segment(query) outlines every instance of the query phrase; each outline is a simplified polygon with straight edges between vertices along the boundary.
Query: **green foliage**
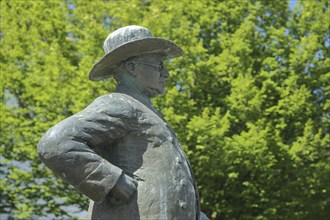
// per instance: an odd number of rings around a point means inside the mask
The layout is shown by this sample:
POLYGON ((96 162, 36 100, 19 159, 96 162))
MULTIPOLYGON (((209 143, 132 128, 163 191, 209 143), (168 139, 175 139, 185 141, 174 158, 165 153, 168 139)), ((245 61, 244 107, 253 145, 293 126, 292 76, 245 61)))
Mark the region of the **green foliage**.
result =
POLYGON ((113 91, 115 84, 113 80, 95 83, 88 81, 87 74, 92 65, 103 55, 102 44, 108 33, 122 26, 136 24, 149 28, 155 36, 171 39, 183 48, 186 56, 170 61, 166 64, 171 76, 167 87, 168 95, 155 98, 154 103, 163 113, 176 132, 191 162, 201 194, 202 210, 213 219, 326 219, 330 214, 330 114, 330 33, 329 28, 330 20, 329 1, 299 1, 291 13, 285 0, 249 0, 213 1, 204 0, 160 1, 132 0, 128 1, 1 1, 1 109, 0 157, 1 163, 1 198, 0 213, 11 213, 17 219, 44 217, 48 215, 55 217, 67 217, 71 215, 64 207, 72 204, 77 205, 83 210, 87 209, 88 200, 57 178, 37 159, 36 146, 43 132, 61 120, 81 110, 96 97, 113 91))

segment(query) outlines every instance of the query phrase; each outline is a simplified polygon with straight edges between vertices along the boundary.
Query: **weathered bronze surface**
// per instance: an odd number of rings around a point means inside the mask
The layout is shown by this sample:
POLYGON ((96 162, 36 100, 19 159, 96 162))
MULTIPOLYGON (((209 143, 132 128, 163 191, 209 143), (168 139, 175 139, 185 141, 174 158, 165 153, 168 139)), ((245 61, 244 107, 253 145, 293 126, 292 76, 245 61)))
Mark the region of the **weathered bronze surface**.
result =
POLYGON ((172 42, 161 38, 153 38, 148 29, 138 26, 128 26, 117 30, 109 35, 104 44, 105 55, 92 69, 89 74, 89 78, 94 81, 100 80, 114 76, 118 84, 115 92, 100 97, 96 99, 82 111, 66 119, 49 129, 43 136, 38 145, 38 152, 41 159, 52 171, 92 200, 89 209, 90 219, 176 219, 180 220, 197 219, 207 219, 206 215, 200 212, 198 192, 194 180, 190 165, 183 151, 175 134, 164 118, 154 107, 150 99, 165 92, 166 79, 170 76, 162 64, 166 59, 181 56, 183 51, 172 42))

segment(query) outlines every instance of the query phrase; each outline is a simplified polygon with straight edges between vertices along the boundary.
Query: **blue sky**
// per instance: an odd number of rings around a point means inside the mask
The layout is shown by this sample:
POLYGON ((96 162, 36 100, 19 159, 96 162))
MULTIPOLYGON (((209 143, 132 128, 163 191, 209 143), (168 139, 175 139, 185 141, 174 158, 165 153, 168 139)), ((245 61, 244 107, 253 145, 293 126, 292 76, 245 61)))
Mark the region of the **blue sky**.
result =
POLYGON ((298 1, 299 0, 289 0, 289 7, 292 12, 295 6, 298 1))

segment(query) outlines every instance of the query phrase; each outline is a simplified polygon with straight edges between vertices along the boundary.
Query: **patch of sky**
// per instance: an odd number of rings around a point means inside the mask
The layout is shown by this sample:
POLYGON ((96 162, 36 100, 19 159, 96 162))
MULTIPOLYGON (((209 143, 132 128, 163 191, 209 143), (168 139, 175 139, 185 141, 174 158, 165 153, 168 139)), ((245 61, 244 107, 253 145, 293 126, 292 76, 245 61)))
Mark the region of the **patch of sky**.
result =
POLYGON ((66 0, 67 5, 70 10, 75 10, 76 8, 76 7, 70 0, 66 0))
POLYGON ((4 90, 4 95, 3 100, 4 104, 8 106, 6 107, 13 108, 18 108, 19 102, 18 98, 7 89, 4 90))
POLYGON ((264 29, 257 26, 255 26, 256 33, 257 31, 260 35, 260 36, 264 37, 268 36, 267 35, 264 29))
POLYGON ((319 60, 320 59, 324 59, 325 58, 323 54, 323 51, 322 50, 318 50, 315 54, 314 57, 319 60))
POLYGON ((112 22, 114 19, 110 17, 107 16, 104 20, 103 25, 106 29, 110 29, 112 22))
POLYGON ((316 102, 320 102, 320 101, 324 100, 324 87, 321 87, 321 88, 313 90, 313 93, 317 98, 316 102))
POLYGON ((298 1, 299 0, 289 0, 289 7, 290 11, 293 11, 298 1))
POLYGON ((88 213, 86 210, 81 210, 78 206, 74 205, 70 205, 72 206, 63 206, 62 209, 66 211, 66 212, 71 214, 72 216, 77 218, 80 219, 87 219, 88 213))

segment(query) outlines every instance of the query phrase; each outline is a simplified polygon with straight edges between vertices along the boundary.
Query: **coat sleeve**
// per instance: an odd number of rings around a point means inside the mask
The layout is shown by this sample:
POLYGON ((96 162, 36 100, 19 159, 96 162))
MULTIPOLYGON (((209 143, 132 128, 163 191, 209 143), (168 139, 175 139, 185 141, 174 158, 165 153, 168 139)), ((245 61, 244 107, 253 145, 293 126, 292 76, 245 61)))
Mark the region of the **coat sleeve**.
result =
POLYGON ((83 111, 64 120, 47 131, 40 140, 37 148, 40 159, 55 173, 82 193, 97 203, 102 202, 117 182, 123 171, 109 162, 96 153, 95 150, 98 146, 108 147, 111 154, 111 145, 128 132, 129 128, 128 122, 135 116, 131 105, 123 100, 113 99, 106 97, 102 97, 97 99, 83 111))

